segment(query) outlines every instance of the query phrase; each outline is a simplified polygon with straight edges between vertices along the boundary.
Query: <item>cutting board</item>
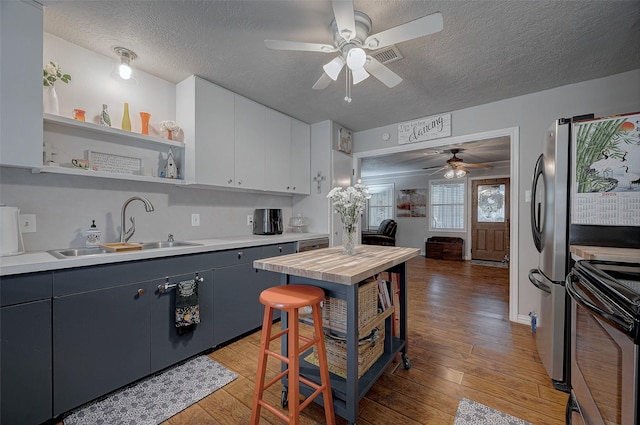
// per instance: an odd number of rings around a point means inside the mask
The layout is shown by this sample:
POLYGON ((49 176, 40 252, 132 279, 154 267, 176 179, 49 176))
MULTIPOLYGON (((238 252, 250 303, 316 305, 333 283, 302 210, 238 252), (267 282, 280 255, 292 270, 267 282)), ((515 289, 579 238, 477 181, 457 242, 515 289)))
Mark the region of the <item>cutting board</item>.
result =
POLYGON ((570 248, 570 252, 583 259, 588 260, 615 261, 629 263, 640 263, 640 249, 591 246, 573 245, 570 248))
POLYGON ((100 248, 101 247, 111 252, 119 252, 137 250, 141 250, 143 245, 136 243, 108 243, 106 244, 100 244, 100 248))

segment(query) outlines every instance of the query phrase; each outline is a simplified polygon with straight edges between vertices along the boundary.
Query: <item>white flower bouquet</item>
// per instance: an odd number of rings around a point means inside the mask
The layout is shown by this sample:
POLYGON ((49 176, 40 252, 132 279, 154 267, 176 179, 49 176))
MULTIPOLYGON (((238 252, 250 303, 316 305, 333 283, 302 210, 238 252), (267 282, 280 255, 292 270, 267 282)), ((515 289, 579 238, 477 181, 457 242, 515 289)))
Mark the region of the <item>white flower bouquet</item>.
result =
POLYGON ((71 80, 71 76, 68 74, 63 74, 60 69, 60 67, 56 62, 50 61, 43 70, 43 86, 48 87, 53 87, 55 83, 58 79, 63 82, 67 83, 71 80))
POLYGON ((327 197, 333 201, 334 211, 339 214, 346 231, 355 231, 356 224, 366 205, 366 201, 371 198, 367 186, 360 184, 343 189, 339 187, 334 188, 328 193, 327 197))

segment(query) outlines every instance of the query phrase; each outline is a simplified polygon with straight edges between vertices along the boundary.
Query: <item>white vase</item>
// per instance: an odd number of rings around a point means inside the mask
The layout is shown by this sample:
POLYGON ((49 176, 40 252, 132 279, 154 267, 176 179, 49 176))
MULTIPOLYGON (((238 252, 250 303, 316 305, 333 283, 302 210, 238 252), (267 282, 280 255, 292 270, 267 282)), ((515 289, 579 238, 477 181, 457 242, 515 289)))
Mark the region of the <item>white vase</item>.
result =
POLYGON ((43 112, 50 114, 59 115, 59 106, 57 94, 54 86, 44 86, 43 89, 43 112))

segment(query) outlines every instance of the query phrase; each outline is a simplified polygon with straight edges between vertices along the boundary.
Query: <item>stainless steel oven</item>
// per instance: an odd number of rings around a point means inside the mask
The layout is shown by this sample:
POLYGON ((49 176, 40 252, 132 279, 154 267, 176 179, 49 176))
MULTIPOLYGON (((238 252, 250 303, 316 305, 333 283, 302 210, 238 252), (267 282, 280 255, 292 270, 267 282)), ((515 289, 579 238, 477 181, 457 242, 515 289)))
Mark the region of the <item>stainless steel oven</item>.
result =
POLYGON ((639 425, 640 403, 639 379, 640 367, 639 347, 640 337, 640 264, 631 264, 581 260, 575 264, 566 281, 566 288, 571 300, 571 393, 567 406, 567 424, 605 425, 639 425))

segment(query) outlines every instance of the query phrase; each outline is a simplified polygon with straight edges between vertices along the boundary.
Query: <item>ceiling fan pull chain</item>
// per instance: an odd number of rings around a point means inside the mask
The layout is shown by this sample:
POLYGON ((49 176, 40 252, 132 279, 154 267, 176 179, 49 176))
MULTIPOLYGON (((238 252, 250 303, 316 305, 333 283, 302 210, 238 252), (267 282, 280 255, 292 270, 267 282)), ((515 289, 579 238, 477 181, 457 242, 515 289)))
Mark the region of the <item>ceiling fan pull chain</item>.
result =
POLYGON ((349 103, 353 100, 350 96, 350 74, 351 70, 347 69, 345 75, 346 75, 345 82, 345 96, 344 100, 349 103))

